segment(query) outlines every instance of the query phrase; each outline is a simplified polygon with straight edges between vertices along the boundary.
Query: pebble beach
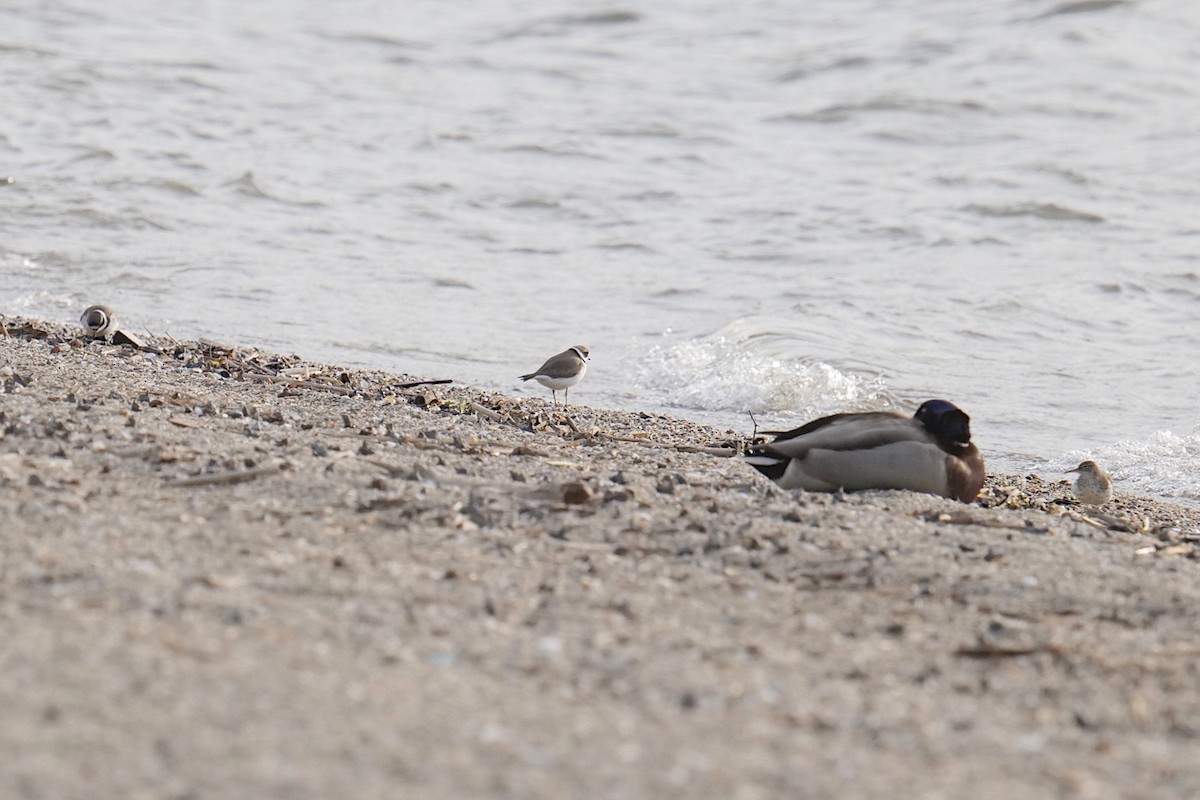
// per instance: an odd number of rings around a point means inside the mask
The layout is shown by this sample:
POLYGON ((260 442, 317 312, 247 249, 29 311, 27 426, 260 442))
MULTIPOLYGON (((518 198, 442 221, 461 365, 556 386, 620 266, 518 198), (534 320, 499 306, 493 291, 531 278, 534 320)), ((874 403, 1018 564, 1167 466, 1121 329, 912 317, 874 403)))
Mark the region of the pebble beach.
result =
POLYGON ((774 798, 1134 798, 1199 796, 1200 510, 1122 493, 1100 510, 1077 505, 1067 482, 994 474, 971 506, 928 495, 882 491, 843 495, 783 492, 734 457, 753 431, 713 429, 656 413, 589 408, 586 381, 571 392, 572 406, 424 380, 452 378, 344 368, 225 343, 144 336, 144 349, 79 338, 79 327, 0 315, 0 746, 0 796, 15 798, 774 798))

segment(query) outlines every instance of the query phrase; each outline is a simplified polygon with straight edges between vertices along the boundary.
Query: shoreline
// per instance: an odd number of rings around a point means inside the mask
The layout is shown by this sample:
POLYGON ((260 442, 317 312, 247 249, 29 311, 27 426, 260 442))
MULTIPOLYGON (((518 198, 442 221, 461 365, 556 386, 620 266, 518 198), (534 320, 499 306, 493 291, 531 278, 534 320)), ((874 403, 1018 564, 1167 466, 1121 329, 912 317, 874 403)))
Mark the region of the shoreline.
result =
POLYGON ((1189 677, 1200 638, 1200 509, 1121 494, 1100 514, 1069 505, 1069 484, 1013 475, 990 475, 979 505, 905 492, 826 495, 783 492, 732 457, 739 435, 664 415, 570 406, 457 386, 399 386, 420 380, 225 345, 155 339, 161 354, 73 338, 78 327, 0 316, 0 564, 0 636, 7 640, 0 703, 9 713, 0 748, 15 757, 0 773, 3 796, 384 796, 405 789, 424 796, 887 797, 902 783, 911 795, 1097 797, 1200 794, 1200 768, 1191 762, 1200 692, 1189 677))

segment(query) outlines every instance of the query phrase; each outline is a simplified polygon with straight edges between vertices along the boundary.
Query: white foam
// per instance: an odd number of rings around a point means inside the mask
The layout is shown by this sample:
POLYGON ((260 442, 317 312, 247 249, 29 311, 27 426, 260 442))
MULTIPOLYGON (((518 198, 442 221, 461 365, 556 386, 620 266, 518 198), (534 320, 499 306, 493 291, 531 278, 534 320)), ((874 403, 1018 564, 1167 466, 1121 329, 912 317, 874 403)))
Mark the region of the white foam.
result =
POLYGON ((1154 433, 1145 441, 1122 440, 1094 451, 1069 451, 1058 461, 1046 465, 1049 471, 1070 469, 1087 459, 1095 460, 1112 475, 1116 489, 1121 492, 1144 496, 1154 496, 1191 504, 1200 504, 1200 426, 1185 437, 1163 429, 1154 433))
POLYGON ((31 315, 40 315, 49 320, 61 320, 60 309, 68 309, 81 306, 79 302, 66 295, 58 294, 42 290, 15 297, 11 301, 13 306, 31 315))
POLYGON ((639 365, 638 382, 640 387, 660 396, 665 404, 680 408, 738 413, 751 412, 786 412, 785 416, 809 418, 831 412, 891 406, 881 377, 857 375, 824 362, 779 357, 755 351, 753 339, 731 337, 719 332, 708 337, 657 346, 644 356, 639 365))

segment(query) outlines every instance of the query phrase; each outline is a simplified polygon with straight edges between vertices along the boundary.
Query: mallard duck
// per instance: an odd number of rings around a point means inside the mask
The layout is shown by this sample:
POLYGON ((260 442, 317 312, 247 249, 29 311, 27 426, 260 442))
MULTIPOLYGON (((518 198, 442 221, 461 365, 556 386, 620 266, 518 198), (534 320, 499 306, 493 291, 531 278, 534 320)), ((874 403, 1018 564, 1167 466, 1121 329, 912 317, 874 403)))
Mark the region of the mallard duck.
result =
POLYGON ((793 430, 777 433, 773 443, 749 448, 744 460, 782 488, 822 491, 881 489, 903 489, 940 495, 967 503, 976 500, 984 481, 985 468, 982 456, 970 439, 969 415, 947 401, 936 399, 923 402, 911 418, 892 412, 842 413, 817 419, 793 430))

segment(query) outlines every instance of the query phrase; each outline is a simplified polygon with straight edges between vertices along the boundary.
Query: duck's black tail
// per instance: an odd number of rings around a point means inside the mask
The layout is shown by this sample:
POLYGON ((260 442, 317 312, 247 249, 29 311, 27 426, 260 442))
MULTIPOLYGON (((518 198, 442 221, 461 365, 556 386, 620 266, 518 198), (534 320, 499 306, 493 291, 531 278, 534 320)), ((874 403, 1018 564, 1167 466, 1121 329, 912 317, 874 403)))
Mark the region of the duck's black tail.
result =
POLYGON ((746 454, 742 459, 772 481, 777 481, 783 476, 787 468, 790 458, 773 453, 768 447, 761 446, 748 448, 746 454))

